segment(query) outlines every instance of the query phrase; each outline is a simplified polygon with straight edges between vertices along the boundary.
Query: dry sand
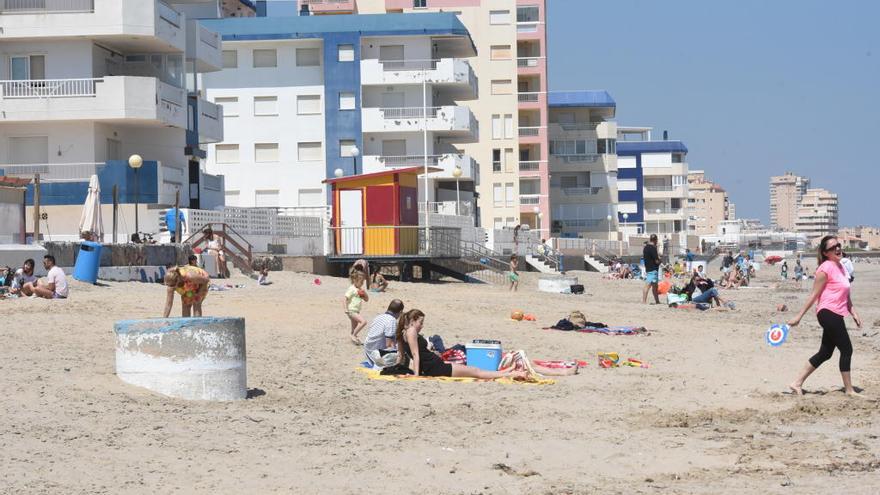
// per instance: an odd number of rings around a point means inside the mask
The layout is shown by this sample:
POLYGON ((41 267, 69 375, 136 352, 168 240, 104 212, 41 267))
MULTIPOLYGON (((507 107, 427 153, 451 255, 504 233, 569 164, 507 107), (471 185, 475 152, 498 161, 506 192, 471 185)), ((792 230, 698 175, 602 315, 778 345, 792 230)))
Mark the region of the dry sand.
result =
MULTIPOLYGON (((73 282, 69 301, 1 300, 0 385, 5 393, 0 410, 0 493, 358 493, 826 493, 877 494, 880 484, 880 413, 874 400, 847 399, 840 391, 837 354, 804 387, 814 393, 800 399, 780 393, 819 345, 820 329, 810 314, 783 347, 770 349, 762 340, 766 327, 791 315, 774 313, 778 301, 796 307, 803 303, 807 290, 759 288, 722 292, 739 306, 735 312, 690 311, 639 305, 641 284, 634 281, 602 281, 597 274, 579 273, 588 295, 552 295, 536 292, 537 277, 527 273, 517 294, 489 285, 391 283, 391 292, 375 297, 365 306, 368 317, 381 312, 394 296, 428 313, 425 334, 441 334, 448 345, 476 338, 499 338, 507 349, 525 349, 532 358, 589 360, 589 367, 550 386, 369 380, 355 370, 362 351, 349 343, 340 300, 347 281, 325 277, 317 287, 309 274, 273 273, 274 286, 260 287, 242 277, 248 287, 208 296, 206 314, 246 317, 250 399, 229 403, 188 402, 159 396, 120 382, 114 375, 114 320, 159 316, 163 307, 164 287, 137 283, 110 283, 101 288, 73 282), (645 325, 652 335, 615 337, 540 330, 575 309, 581 309, 590 320, 616 325, 645 325), (598 369, 595 354, 607 350, 647 361, 650 369, 598 369), (538 322, 514 322, 507 318, 513 308, 537 314, 538 322)), ((860 332, 852 326, 854 381, 872 399, 880 398, 880 266, 859 265, 853 296, 866 324, 860 332)), ((760 276, 758 285, 776 286, 775 269, 760 276)))

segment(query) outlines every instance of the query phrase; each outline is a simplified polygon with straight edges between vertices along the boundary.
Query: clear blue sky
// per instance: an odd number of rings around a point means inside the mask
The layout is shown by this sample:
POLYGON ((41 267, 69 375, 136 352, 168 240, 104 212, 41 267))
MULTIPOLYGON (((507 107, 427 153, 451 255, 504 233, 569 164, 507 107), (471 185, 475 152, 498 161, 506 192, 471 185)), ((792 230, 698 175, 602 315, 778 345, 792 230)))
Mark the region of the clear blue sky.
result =
POLYGON ((740 217, 769 219, 769 177, 789 170, 811 178, 813 187, 824 187, 840 195, 840 225, 880 225, 880 21, 880 1, 750 0, 723 2, 700 0, 548 0, 550 90, 607 89, 617 101, 617 120, 620 125, 651 125, 656 131, 669 130, 670 139, 681 139, 689 147, 689 167, 706 170, 708 176, 727 189, 740 217))

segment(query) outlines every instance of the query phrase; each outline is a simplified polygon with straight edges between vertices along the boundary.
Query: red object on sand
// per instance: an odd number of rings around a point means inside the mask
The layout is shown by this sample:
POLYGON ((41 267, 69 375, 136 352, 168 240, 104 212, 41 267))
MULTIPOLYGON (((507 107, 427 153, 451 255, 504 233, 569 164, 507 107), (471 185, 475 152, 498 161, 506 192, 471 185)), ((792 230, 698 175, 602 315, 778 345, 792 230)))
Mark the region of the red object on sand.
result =
POLYGON ((775 256, 769 256, 764 259, 765 264, 773 265, 778 262, 782 260, 782 257, 773 255, 775 256))
POLYGON ((315 278, 313 282, 314 285, 321 285, 321 280, 319 278, 315 278))

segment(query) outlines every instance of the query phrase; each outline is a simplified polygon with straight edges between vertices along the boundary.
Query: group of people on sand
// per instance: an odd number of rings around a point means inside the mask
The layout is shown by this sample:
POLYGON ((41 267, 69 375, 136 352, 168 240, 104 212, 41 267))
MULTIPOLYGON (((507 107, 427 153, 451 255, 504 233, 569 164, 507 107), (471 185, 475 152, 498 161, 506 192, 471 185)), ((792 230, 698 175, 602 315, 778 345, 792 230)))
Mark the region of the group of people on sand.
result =
POLYGON ((0 277, 0 287, 5 287, 8 293, 20 297, 31 297, 49 299, 66 299, 69 295, 69 285, 64 271, 56 265, 56 261, 53 255, 45 255, 43 259, 43 265, 47 272, 45 278, 40 278, 35 275, 35 262, 32 258, 25 260, 22 267, 13 272, 11 268, 4 268, 0 277))

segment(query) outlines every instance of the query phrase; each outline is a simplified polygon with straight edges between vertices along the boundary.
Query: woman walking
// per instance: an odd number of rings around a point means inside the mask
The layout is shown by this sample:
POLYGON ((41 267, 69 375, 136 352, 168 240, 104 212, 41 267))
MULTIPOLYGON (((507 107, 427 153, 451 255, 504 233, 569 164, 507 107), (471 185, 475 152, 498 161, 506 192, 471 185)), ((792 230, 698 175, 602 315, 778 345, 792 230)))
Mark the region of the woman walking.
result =
POLYGON ((797 395, 803 395, 802 384, 820 365, 831 357, 835 347, 840 351, 839 366, 846 395, 861 397, 853 388, 851 379, 850 366, 853 349, 844 321, 845 316, 852 315, 857 327, 861 329, 861 319, 853 306, 850 294, 850 284, 846 271, 841 264, 842 250, 837 237, 828 235, 822 238, 818 250, 817 260, 819 265, 816 270, 813 288, 809 298, 799 313, 787 323, 791 326, 796 326, 813 304, 817 302, 817 318, 823 330, 823 334, 819 351, 810 358, 799 376, 789 387, 797 395))

